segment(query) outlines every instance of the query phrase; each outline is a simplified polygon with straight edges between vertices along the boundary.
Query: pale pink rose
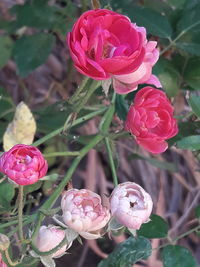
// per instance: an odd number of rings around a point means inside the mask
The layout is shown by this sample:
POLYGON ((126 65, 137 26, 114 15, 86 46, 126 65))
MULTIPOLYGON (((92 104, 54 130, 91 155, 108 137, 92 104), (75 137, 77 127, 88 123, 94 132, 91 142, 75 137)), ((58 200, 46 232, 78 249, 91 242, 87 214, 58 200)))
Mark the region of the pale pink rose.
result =
POLYGON ((91 10, 83 13, 74 25, 71 33, 69 33, 67 39, 70 52, 76 68, 79 72, 96 80, 104 80, 113 78, 114 88, 118 94, 125 94, 136 89, 138 85, 149 80, 151 76, 152 67, 158 59, 159 53, 156 48, 157 42, 153 41, 147 41, 145 28, 139 27, 135 24, 131 22, 129 18, 125 16, 107 9, 99 9, 95 10, 91 10))
MULTIPOLYGON (((65 235, 65 231, 56 226, 41 226, 38 234, 34 243, 38 250, 42 252, 47 252, 58 246, 60 242, 64 239, 65 235)), ((63 255, 67 249, 68 248, 69 248, 71 244, 67 247, 67 245, 63 245, 60 249, 51 255, 52 259, 54 257, 59 257, 63 255)))
POLYGON ((9 179, 13 180, 16 184, 21 185, 28 185, 36 183, 39 179, 46 175, 48 167, 47 163, 40 151, 36 147, 28 145, 20 144, 18 144, 14 146, 8 151, 3 153, 1 157, 0 158, 0 172, 1 172, 7 175, 9 179))
POLYGON ((83 189, 79 190, 75 189, 70 190, 65 192, 62 198, 61 206, 63 213, 63 219, 65 224, 85 238, 88 239, 95 239, 101 236, 102 229, 108 222, 110 218, 110 213, 108 208, 102 206, 101 201, 101 197, 97 194, 89 190, 83 189))
POLYGON ((168 144, 166 140, 175 136, 178 132, 177 120, 173 116, 174 109, 166 95, 163 91, 147 86, 138 91, 134 99, 134 103, 131 105, 126 119, 125 128, 128 131, 135 137, 137 143, 147 150, 152 153, 162 153, 168 148, 168 144))
POLYGON ((131 229, 138 230, 144 222, 148 222, 150 215, 152 211, 153 203, 151 197, 142 187, 135 183, 131 182, 124 182, 126 183, 119 184, 113 191, 110 198, 111 214, 123 225, 131 229))
POLYGON ((1 253, 0 254, 0 267, 7 267, 7 264, 3 261, 1 253))

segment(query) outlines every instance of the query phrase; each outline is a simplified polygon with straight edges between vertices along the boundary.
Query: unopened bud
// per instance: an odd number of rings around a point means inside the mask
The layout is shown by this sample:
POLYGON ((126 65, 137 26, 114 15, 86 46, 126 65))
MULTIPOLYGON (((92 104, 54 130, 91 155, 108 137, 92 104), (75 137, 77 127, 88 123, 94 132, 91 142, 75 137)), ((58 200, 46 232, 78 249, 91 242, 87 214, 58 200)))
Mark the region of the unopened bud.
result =
POLYGON ((0 234, 0 251, 4 251, 8 249, 10 245, 10 241, 8 237, 6 235, 2 234, 0 234))

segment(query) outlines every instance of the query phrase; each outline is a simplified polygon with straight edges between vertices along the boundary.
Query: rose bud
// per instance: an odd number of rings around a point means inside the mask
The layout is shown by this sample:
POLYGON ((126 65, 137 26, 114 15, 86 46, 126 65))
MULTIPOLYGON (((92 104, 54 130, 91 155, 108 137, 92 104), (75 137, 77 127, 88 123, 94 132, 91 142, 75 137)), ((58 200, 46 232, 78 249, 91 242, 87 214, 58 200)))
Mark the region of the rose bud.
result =
POLYGON ((108 208, 102 206, 101 201, 101 197, 97 194, 89 190, 84 189, 80 190, 74 189, 65 192, 62 198, 61 206, 63 213, 63 219, 65 224, 85 238, 88 239, 95 239, 100 237, 102 228, 107 224, 110 218, 110 213, 108 208))
POLYGON ((142 224, 149 221, 149 218, 152 211, 153 203, 151 197, 142 187, 135 183, 131 182, 124 182, 126 183, 119 184, 113 191, 110 198, 111 214, 116 218, 118 222, 127 227, 131 229, 138 230, 142 224))
MULTIPOLYGON (((41 226, 38 234, 34 243, 38 250, 42 252, 47 252, 53 249, 60 244, 65 237, 65 231, 56 226, 41 226)), ((65 252, 71 245, 71 243, 67 248, 67 244, 65 245, 64 245, 60 248, 56 252, 51 255, 52 258, 62 256, 65 252)))
POLYGON ((160 90, 147 86, 149 87, 145 87, 138 92, 135 97, 134 102, 131 106, 128 113, 125 125, 125 129, 131 133, 135 138, 137 143, 148 151, 152 153, 161 153, 165 151, 168 147, 166 140, 175 136, 178 132, 177 122, 173 115, 174 109, 171 104, 165 93, 160 90))
POLYGON ((139 27, 131 22, 129 18, 125 16, 107 9, 97 9, 84 12, 74 25, 71 33, 69 33, 67 39, 70 52, 76 68, 79 72, 96 80, 104 80, 112 78, 114 79, 114 89, 120 94, 125 94, 137 89, 138 84, 150 82, 157 86, 161 85, 156 77, 151 77, 152 67, 158 59, 159 53, 156 48, 157 42, 153 41, 148 42, 146 36, 146 31, 144 27, 139 27))
POLYGON ((0 267, 7 267, 7 264, 3 261, 1 253, 0 254, 0 267))
POLYGON ((40 151, 35 147, 33 146, 32 146, 20 144, 14 146, 8 151, 3 153, 0 158, 0 172, 1 172, 8 176, 9 179, 13 180, 16 184, 21 185, 28 185, 36 183, 39 179, 46 175, 48 167, 47 163, 40 151))

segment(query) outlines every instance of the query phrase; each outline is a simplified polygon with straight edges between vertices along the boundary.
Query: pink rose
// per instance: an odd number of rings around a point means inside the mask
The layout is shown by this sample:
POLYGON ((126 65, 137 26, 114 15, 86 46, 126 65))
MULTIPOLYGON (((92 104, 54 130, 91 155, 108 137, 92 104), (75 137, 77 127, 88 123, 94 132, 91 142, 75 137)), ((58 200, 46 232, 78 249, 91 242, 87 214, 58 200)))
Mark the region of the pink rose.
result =
POLYGON ((147 86, 140 90, 136 95, 134 101, 129 110, 126 121, 125 128, 126 130, 130 131, 131 134, 135 136, 137 143, 142 146, 147 150, 152 153, 161 153, 165 151, 168 147, 166 140, 174 136, 178 133, 177 121, 173 116, 174 109, 171 104, 165 93, 160 90, 147 86))
POLYGON ((110 213, 108 208, 102 206, 101 199, 99 195, 89 190, 83 189, 79 190, 75 189, 70 190, 65 192, 62 198, 61 206, 63 213, 63 219, 65 224, 85 238, 88 239, 95 239, 100 237, 102 228, 107 224, 110 218, 110 213))
MULTIPOLYGON (((128 17, 106 9, 99 9, 95 10, 91 10, 83 13, 73 26, 72 32, 68 34, 68 44, 73 61, 77 70, 83 74, 88 76, 96 80, 105 80, 110 78, 114 78, 114 89, 121 94, 125 94, 136 89, 137 89, 137 84, 147 82, 151 77, 152 66, 158 61, 159 53, 156 48, 157 42, 153 41, 148 42, 146 38, 146 30, 142 27, 137 27, 137 25, 132 23, 128 17)), ((156 84, 158 85, 158 80, 156 84)))
MULTIPOLYGON (((47 252, 51 250, 57 246, 61 243, 65 236, 65 231, 60 229, 59 227, 53 226, 41 226, 38 234, 35 241, 35 245, 39 251, 43 252, 47 252)), ((52 259, 54 257, 59 257, 63 255, 65 253, 66 249, 70 247, 71 245, 70 243, 70 246, 64 245, 57 251, 51 255, 52 259)))
POLYGON ((110 198, 111 214, 123 225, 131 229, 138 230, 143 223, 148 222, 150 215, 152 211, 153 203, 151 197, 142 187, 135 183, 131 182, 124 182, 126 183, 119 184, 113 191, 110 198))
POLYGON ((27 145, 19 144, 14 146, 8 151, 3 153, 3 154, 0 158, 0 171, 5 174, 18 185, 27 185, 36 183, 39 179, 46 175, 48 167, 46 160, 44 158, 39 150, 35 147, 27 145))
POLYGON ((7 264, 3 261, 1 253, 0 254, 0 267, 7 267, 7 264))

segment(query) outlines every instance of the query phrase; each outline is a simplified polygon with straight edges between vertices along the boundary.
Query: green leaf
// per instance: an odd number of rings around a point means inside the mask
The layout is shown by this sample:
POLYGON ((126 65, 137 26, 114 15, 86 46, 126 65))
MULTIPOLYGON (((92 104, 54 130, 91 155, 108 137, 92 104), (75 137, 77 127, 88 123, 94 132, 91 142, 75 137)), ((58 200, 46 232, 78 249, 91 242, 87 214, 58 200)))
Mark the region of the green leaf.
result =
POLYGON ((12 46, 13 48, 13 43, 10 37, 6 36, 0 36, 0 52, 1 50, 0 57, 0 68, 2 68, 7 62, 11 56, 12 46))
POLYGON ((194 89, 196 90, 200 90, 200 57, 194 57, 196 58, 191 58, 188 62, 183 75, 185 82, 194 89))
POLYGON ((178 8, 182 6, 184 5, 182 4, 184 4, 186 0, 168 0, 168 4, 169 4, 174 7, 178 8))
POLYGON ((3 87, 0 87, 0 118, 7 119, 12 119, 12 114, 9 113, 13 112, 14 114, 14 105, 13 101, 10 96, 7 92, 3 87), (10 116, 9 117, 6 115, 10 114, 10 116))
POLYGON ((162 15, 155 11, 149 8, 137 6, 135 6, 131 3, 130 5, 124 3, 127 3, 123 1, 123 5, 120 1, 120 6, 118 7, 122 8, 123 12, 129 16, 132 22, 138 24, 136 25, 144 27, 147 29, 147 33, 153 34, 153 35, 165 38, 169 38, 172 34, 172 28, 166 16, 162 15))
POLYGON ((24 77, 26 76, 39 66, 43 64, 47 59, 53 47, 55 40, 54 36, 50 34, 44 34, 41 33, 29 36, 24 36, 18 40, 16 41, 13 52, 13 55, 17 65, 18 71, 20 76, 24 77))
POLYGON ((168 140, 167 141, 170 146, 177 142, 177 141, 181 140, 186 137, 193 135, 197 135, 199 134, 200 122, 200 121, 195 121, 197 122, 192 121, 188 121, 186 122, 179 122, 178 125, 179 132, 178 133, 176 136, 168 140))
POLYGON ((151 254, 151 246, 150 241, 142 237, 135 238, 131 237, 125 241, 117 246, 113 252, 105 259, 101 261, 98 265, 98 267, 131 267, 139 260, 148 258, 151 254))
POLYGON ((40 131, 44 133, 48 133, 64 125, 65 122, 70 113, 73 111, 72 106, 65 102, 65 104, 62 100, 62 102, 58 102, 54 104, 50 105, 46 107, 43 107, 35 112, 36 115, 38 119, 37 120, 37 126, 39 130, 40 131), (53 121, 54 123, 51 122, 53 121))
POLYGON ((17 27, 20 28, 24 26, 40 28, 41 29, 52 29, 55 23, 57 23, 58 18, 58 14, 57 13, 60 9, 54 6, 49 6, 46 1, 38 0, 40 1, 36 0, 34 1, 29 1, 23 5, 16 5, 13 7, 11 11, 16 14, 17 18, 16 23, 17 27))
POLYGON ((177 147, 181 149, 198 150, 200 149, 200 135, 195 135, 191 136, 185 137, 178 141, 177 142, 177 147))
POLYGON ((184 247, 176 245, 169 245, 165 247, 162 252, 162 259, 164 266, 165 267, 196 267, 198 266, 196 261, 189 250, 184 247))
POLYGON ((184 42, 178 42, 177 44, 176 42, 176 47, 177 47, 193 55, 195 55, 200 56, 200 43, 194 43, 190 42, 192 43, 184 42))
POLYGON ((24 188, 24 194, 26 194, 36 191, 41 187, 42 183, 41 181, 38 181, 34 184, 30 185, 26 185, 24 188))
POLYGON ((153 71, 154 74, 157 75, 162 85, 162 87, 166 92, 169 97, 173 97, 177 95, 179 86, 179 73, 172 63, 168 60, 161 58, 156 65, 153 71))
POLYGON ((191 107, 193 111, 197 117, 200 117, 200 96, 197 96, 193 94, 194 95, 191 95, 188 101, 190 106, 191 106, 191 107))
POLYGON ((167 237, 168 229, 168 225, 166 221, 161 217, 155 214, 152 214, 150 218, 150 221, 147 223, 142 224, 141 229, 137 231, 138 235, 145 236, 143 237, 150 238, 163 238, 167 237))
POLYGON ((15 24, 16 29, 26 26, 41 29, 46 29, 58 31, 62 34, 66 34, 67 32, 71 27, 71 23, 74 22, 75 15, 76 9, 76 5, 69 0, 67 2, 67 6, 65 7, 59 8, 58 5, 48 5, 48 1, 38 0, 31 0, 33 1, 28 1, 23 5, 16 5, 10 10, 15 14, 17 18, 15 24))
POLYGON ((159 6, 157 0, 153 0, 149 1, 150 0, 144 0, 144 6, 150 8, 150 9, 155 11, 159 13, 161 13, 165 15, 170 15, 173 11, 173 10, 169 4, 168 1, 164 2, 159 2, 159 6))
POLYGON ((180 20, 179 21, 177 27, 179 32, 184 32, 184 34, 189 31, 196 32, 200 32, 200 15, 199 17, 200 11, 200 3, 197 3, 193 8, 187 9, 185 9, 180 20))
POLYGON ((127 116, 128 110, 128 105, 126 101, 122 95, 118 95, 118 94, 116 95, 115 106, 116 112, 118 116, 121 120, 125 121, 127 116))
POLYGON ((200 219, 200 205, 198 205, 195 209, 195 213, 196 217, 200 219))
POLYGON ((9 209, 10 205, 10 203, 13 197, 14 197, 15 191, 14 186, 7 181, 4 181, 0 183, 0 210, 5 210, 9 209))

